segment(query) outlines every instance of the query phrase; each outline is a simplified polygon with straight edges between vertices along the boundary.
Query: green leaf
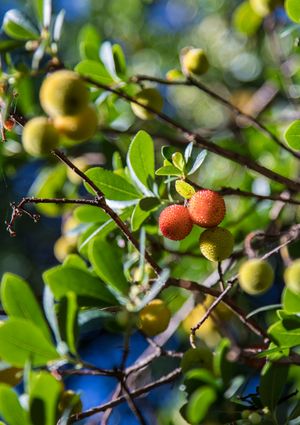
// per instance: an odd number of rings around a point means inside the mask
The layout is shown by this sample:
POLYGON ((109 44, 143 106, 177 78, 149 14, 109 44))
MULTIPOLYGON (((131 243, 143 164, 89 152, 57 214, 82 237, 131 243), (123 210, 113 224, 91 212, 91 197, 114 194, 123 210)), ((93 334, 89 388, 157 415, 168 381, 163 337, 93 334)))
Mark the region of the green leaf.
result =
POLYGON ((126 74, 126 61, 122 47, 118 44, 114 44, 112 47, 113 56, 115 65, 115 69, 117 74, 122 76, 126 74))
POLYGON ((172 155, 176 152, 176 148, 172 146, 163 146, 161 149, 161 153, 164 159, 172 163, 172 155))
POLYGON ((271 326, 268 330, 269 334, 277 345, 284 347, 293 347, 299 345, 300 335, 300 318, 293 316, 289 317, 291 318, 285 318, 282 320, 277 322, 271 326))
POLYGON ((6 384, 0 383, 0 414, 3 419, 10 425, 29 425, 30 423, 28 418, 27 413, 22 407, 20 403, 17 395, 15 391, 6 384))
POLYGON ((99 51, 101 40, 99 33, 96 27, 91 24, 85 24, 81 29, 79 33, 78 40, 78 44, 80 48, 80 54, 82 59, 89 59, 99 61, 99 51))
POLYGON ((76 356, 77 354, 77 342, 79 330, 78 327, 78 315, 79 309, 78 307, 76 294, 73 292, 68 292, 65 296, 61 298, 58 309, 58 321, 60 333, 62 341, 66 342, 70 352, 76 356))
POLYGON ((264 407, 268 407, 272 411, 274 410, 282 394, 285 385, 287 380, 289 367, 288 365, 279 364, 267 363, 262 370, 259 391, 262 403, 264 407))
POLYGON ((127 158, 127 162, 131 175, 133 179, 142 192, 146 195, 151 195, 151 192, 154 180, 155 165, 154 152, 154 144, 152 139, 149 134, 141 130, 137 134, 133 139, 130 145, 128 152, 127 158))
POLYGON ((50 361, 56 360, 60 357, 55 348, 44 335, 38 327, 32 323, 26 320, 18 318, 10 318, 5 323, 0 326, 0 358, 14 366, 23 367, 29 359, 34 366, 41 366, 46 364, 50 361))
POLYGON ((16 9, 9 9, 5 14, 3 20, 3 28, 6 34, 15 39, 20 40, 25 40, 38 39, 39 35, 36 29, 25 15, 20 11, 16 9))
POLYGON ((164 166, 156 170, 155 174, 159 176, 167 176, 171 175, 178 176, 182 176, 182 172, 174 166, 170 165, 171 166, 164 166))
POLYGON ((62 383, 58 381, 49 373, 42 371, 43 372, 32 373, 30 377, 29 394, 29 400, 30 416, 32 425, 57 425, 58 416, 58 403, 63 390, 62 383))
POLYGON ((228 385, 231 378, 233 374, 233 363, 227 360, 227 355, 231 345, 230 340, 223 338, 220 342, 216 348, 215 353, 213 357, 213 369, 216 376, 221 377, 225 385, 228 385))
POLYGON ((285 312, 292 314, 296 314, 300 313, 300 294, 297 294, 291 291, 287 288, 285 288, 282 294, 283 309, 287 311, 285 312))
POLYGON ((215 401, 217 397, 215 391, 211 387, 207 386, 203 386, 195 391, 192 395, 188 403, 186 413, 188 421, 192 424, 196 425, 203 421, 210 407, 215 401))
POLYGON ((75 71, 82 75, 82 76, 91 78, 95 83, 105 84, 106 85, 110 84, 114 82, 114 80, 106 69, 103 64, 94 60, 91 60, 87 59, 82 61, 75 67, 75 71))
POLYGON ((194 174, 200 167, 204 161, 207 155, 207 151, 205 150, 201 150, 199 153, 199 149, 194 149, 191 156, 189 161, 187 165, 188 169, 189 170, 187 174, 190 175, 194 174))
POLYGON ((116 300, 103 283, 99 279, 88 272, 74 267, 58 266, 46 271, 43 275, 44 282, 50 287, 56 299, 60 299, 65 296, 70 291, 75 293, 79 297, 78 301, 80 305, 85 306, 103 306, 103 303, 107 305, 116 305, 116 300))
POLYGON ((132 214, 131 219, 131 225, 132 231, 137 231, 145 220, 150 216, 151 212, 152 212, 158 209, 161 204, 160 200, 158 198, 152 197, 148 197, 140 200, 138 204, 136 206, 132 214))
POLYGON ((0 53, 8 52, 24 45, 24 41, 16 40, 12 40, 6 39, 8 40, 0 40, 0 53))
POLYGON ((65 259, 62 265, 65 267, 72 268, 78 268, 86 272, 89 272, 88 267, 85 261, 79 255, 75 254, 69 254, 65 259))
MULTIPOLYGON (((99 167, 95 167, 88 170, 86 174, 100 189, 108 200, 125 201, 140 199, 141 195, 136 189, 136 188, 123 178, 109 170, 104 169, 99 167)), ((93 192, 88 184, 85 184, 85 186, 89 192, 93 193, 93 192)))
POLYGON ((174 166, 184 173, 185 167, 186 165, 185 160, 183 156, 180 152, 174 152, 172 156, 172 162, 174 166))
POLYGON ((233 17, 233 24, 236 30, 246 35, 250 36, 256 33, 262 22, 262 18, 255 13, 251 7, 248 1, 244 1, 235 9, 233 17))
POLYGON ((291 20, 297 23, 300 23, 300 4, 298 0, 286 0, 285 3, 285 8, 288 15, 291 20))
POLYGON ((86 223, 102 223, 106 222, 109 218, 109 216, 100 208, 95 206, 83 205, 79 207, 77 207, 74 211, 74 216, 80 221, 86 223))
POLYGON ((88 253, 89 259, 98 276, 106 283, 110 286, 116 291, 121 293, 124 295, 128 294, 129 285, 125 277, 123 270, 122 258, 122 254, 121 250, 113 245, 113 244, 99 238, 96 238, 90 243, 88 253))
POLYGON ((2 279, 1 286, 1 300, 4 309, 9 316, 17 317, 29 320, 35 324, 43 332, 44 336, 51 340, 49 329, 41 309, 29 285, 20 277, 11 273, 5 273, 2 279))
MULTIPOLYGON (((300 120, 297 120, 292 123, 288 128, 285 133, 285 138, 288 144, 291 148, 296 150, 300 150, 300 120)), ((300 6, 300 3, 297 4, 300 6)), ((299 21, 300 23, 300 18, 299 21)))

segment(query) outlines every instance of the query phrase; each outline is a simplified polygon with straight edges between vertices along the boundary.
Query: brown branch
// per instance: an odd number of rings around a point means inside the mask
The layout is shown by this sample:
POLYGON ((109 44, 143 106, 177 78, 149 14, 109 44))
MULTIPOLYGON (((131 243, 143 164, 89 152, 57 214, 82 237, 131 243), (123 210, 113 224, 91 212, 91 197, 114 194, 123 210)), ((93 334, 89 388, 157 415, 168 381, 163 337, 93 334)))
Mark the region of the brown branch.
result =
POLYGON ((253 126, 257 128, 271 139, 279 146, 283 149, 287 151, 296 158, 300 159, 300 154, 294 151, 286 145, 274 134, 263 124, 256 118, 244 112, 239 108, 226 99, 221 96, 206 86, 198 80, 191 76, 187 77, 187 80, 172 81, 144 75, 138 75, 132 78, 132 82, 149 81, 155 82, 160 84, 175 85, 192 86, 197 88, 204 92, 216 100, 224 105, 237 115, 244 117, 247 121, 251 122, 253 126))
MULTIPOLYGON (((136 390, 131 392, 131 397, 134 398, 138 397, 160 386, 164 385, 173 381, 178 378, 181 374, 181 368, 177 368, 168 374, 155 381, 136 390)), ((122 403, 126 400, 125 396, 121 396, 109 402, 96 407, 85 411, 80 413, 71 415, 69 419, 69 423, 71 424, 100 412, 106 411, 106 410, 114 407, 122 403)))
POLYGON ((135 402, 134 398, 133 398, 131 393, 125 381, 123 381, 122 380, 121 385, 124 391, 126 400, 128 405, 133 413, 134 414, 141 425, 147 425, 147 424, 141 412, 141 411, 135 402))

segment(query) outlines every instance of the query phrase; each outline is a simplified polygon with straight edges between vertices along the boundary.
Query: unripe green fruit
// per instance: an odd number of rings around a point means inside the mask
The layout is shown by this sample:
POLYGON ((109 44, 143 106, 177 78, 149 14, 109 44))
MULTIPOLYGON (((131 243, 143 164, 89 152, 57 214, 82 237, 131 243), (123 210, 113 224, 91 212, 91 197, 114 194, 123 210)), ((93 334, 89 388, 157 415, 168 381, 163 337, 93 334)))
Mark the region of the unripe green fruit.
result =
POLYGON ((189 370, 197 368, 204 368, 212 371, 213 359, 212 352, 208 348, 202 347, 200 348, 192 348, 185 352, 182 358, 181 363, 182 372, 185 373, 189 370))
POLYGON ((84 83, 75 72, 67 70, 59 70, 48 76, 43 82, 40 91, 40 99, 41 105, 47 114, 52 117, 56 117, 60 115, 74 115, 79 113, 86 108, 88 101, 88 91, 84 83))
POLYGON ((248 418, 251 413, 251 411, 246 409, 247 410, 243 410, 241 414, 242 419, 248 419, 248 418))
MULTIPOLYGON (((163 105, 163 99, 160 94, 156 89, 152 88, 145 88, 135 95, 135 99, 140 103, 153 109, 158 112, 161 112, 163 105)), ((146 120, 152 119, 156 115, 139 105, 132 102, 131 107, 135 115, 141 119, 146 120)))
POLYGON ((271 13, 279 4, 278 0, 250 0, 250 3, 251 7, 256 14, 262 17, 264 17, 271 13))
POLYGON ((287 268, 284 273, 284 280, 286 285, 288 289, 297 294, 300 294, 300 259, 299 259, 295 261, 288 267, 287 268))
POLYGON ((162 332, 167 329, 171 316, 171 312, 162 300, 158 299, 154 299, 146 306, 139 312, 139 322, 138 326, 145 334, 151 337, 156 335, 162 332))
POLYGON ((192 48, 185 53, 182 58, 183 72, 189 74, 191 73, 197 75, 201 75, 207 72, 209 68, 209 63, 206 54, 203 49, 199 48, 192 48))
POLYGON ((251 424, 256 425, 260 424, 262 420, 261 415, 256 412, 253 412, 249 415, 248 420, 249 420, 251 424))
POLYGON ((49 121, 46 117, 36 117, 27 122, 23 129, 22 140, 23 147, 26 152, 33 156, 39 157, 48 154, 51 150, 57 148, 59 141, 59 135, 55 128, 49 121))
POLYGON ((83 141, 88 139, 92 137, 95 133, 97 128, 98 120, 97 114, 94 108, 88 105, 85 109, 78 114, 74 115, 60 115, 54 118, 54 125, 57 131, 61 133, 70 139, 76 141, 83 141))
POLYGON ((273 282, 274 278, 274 273, 272 267, 266 261, 259 259, 252 259, 247 261, 240 267, 238 275, 239 283, 242 289, 247 293, 251 295, 258 295, 263 293, 267 291, 271 286, 273 282))
POLYGON ((218 227, 208 229, 203 232, 200 237, 200 250, 204 257, 211 261, 215 261, 219 262, 227 258, 232 254, 234 245, 234 239, 230 231, 226 229, 218 227))

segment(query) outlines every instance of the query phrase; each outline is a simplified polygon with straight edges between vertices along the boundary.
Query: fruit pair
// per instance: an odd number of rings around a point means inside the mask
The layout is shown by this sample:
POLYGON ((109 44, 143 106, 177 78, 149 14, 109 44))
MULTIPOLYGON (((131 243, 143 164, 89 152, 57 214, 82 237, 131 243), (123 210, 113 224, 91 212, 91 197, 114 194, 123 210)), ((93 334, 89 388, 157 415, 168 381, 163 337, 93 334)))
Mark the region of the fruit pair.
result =
POLYGON ((43 82, 40 91, 40 98, 41 106, 50 118, 44 117, 37 117, 30 120, 25 126, 23 131, 22 140, 25 151, 34 156, 42 156, 58 146, 61 134, 74 141, 82 141, 88 139, 95 133, 97 125, 97 115, 95 109, 88 104, 89 97, 88 91, 84 83, 75 72, 66 70, 60 70, 47 77, 43 82))

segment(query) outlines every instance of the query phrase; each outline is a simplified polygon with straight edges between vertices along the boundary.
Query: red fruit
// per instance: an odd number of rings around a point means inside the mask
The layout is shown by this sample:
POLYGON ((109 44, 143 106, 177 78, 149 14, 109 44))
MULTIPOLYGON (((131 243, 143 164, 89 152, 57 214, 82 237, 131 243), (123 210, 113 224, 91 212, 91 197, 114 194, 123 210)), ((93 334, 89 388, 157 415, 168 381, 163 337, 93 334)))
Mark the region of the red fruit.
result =
POLYGON ((226 210, 225 203, 222 197, 216 192, 209 190, 200 190, 193 195, 189 202, 188 206, 188 210, 191 218, 194 223, 202 227, 207 228, 218 226, 224 218, 226 210))
POLYGON ((3 125, 5 129, 5 130, 10 131, 14 128, 15 124, 15 121, 11 118, 9 118, 5 120, 3 125))
POLYGON ((159 227, 162 234, 167 238, 175 241, 184 239, 192 231, 193 223, 191 219, 187 208, 182 205, 171 205, 164 209, 161 213, 159 219, 159 227))

